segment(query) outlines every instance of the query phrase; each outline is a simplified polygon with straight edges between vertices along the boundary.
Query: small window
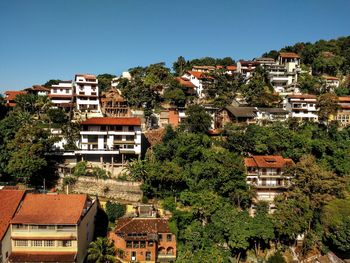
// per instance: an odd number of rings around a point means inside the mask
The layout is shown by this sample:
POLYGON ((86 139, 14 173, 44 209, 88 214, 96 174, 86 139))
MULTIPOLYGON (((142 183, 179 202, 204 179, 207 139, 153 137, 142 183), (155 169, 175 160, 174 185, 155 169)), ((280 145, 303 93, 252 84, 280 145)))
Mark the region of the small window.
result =
POLYGON ((161 240, 162 242, 163 236, 162 234, 158 234, 158 238, 160 242, 161 240))
POLYGON ((65 247, 71 247, 72 245, 72 241, 70 240, 63 240, 62 242, 62 246, 65 247))
POLYGON ((167 239, 168 243, 170 241, 172 241, 172 234, 167 234, 167 239))
POLYGON ((47 247, 53 247, 54 245, 54 240, 44 240, 44 246, 47 247))
POLYGON ((126 244, 126 248, 131 248, 132 246, 132 241, 127 241, 126 244))
POLYGON ((69 89, 66 89, 66 93, 68 94, 69 93, 69 89))

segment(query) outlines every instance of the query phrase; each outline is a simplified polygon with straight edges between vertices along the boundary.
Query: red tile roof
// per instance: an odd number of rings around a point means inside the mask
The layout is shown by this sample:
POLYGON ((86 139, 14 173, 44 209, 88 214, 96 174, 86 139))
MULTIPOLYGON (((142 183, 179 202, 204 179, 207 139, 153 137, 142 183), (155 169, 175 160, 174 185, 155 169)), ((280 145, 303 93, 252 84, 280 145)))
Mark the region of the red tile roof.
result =
POLYGON ((7 91, 5 92, 6 98, 6 100, 12 101, 15 100, 15 97, 20 94, 26 94, 26 92, 24 91, 7 91))
POLYGON ((227 66, 226 69, 230 71, 236 71, 237 70, 237 66, 233 65, 231 66, 227 66))
POLYGON ((293 52, 281 52, 279 53, 280 57, 285 58, 299 58, 301 57, 297 54, 293 52))
POLYGON ((274 156, 270 155, 272 156, 253 156, 250 158, 244 158, 244 162, 246 167, 250 167, 267 168, 282 168, 288 165, 290 165, 294 164, 293 160, 286 158, 281 157, 283 156, 274 156))
POLYGON ((121 118, 113 117, 93 117, 95 118, 86 119, 88 120, 82 122, 81 125, 141 125, 141 120, 140 118, 130 117, 121 118))
POLYGON ((88 196, 83 194, 68 194, 70 195, 62 194, 27 194, 24 199, 22 205, 10 223, 17 224, 65 224, 74 225, 78 223, 88 200, 88 196))
POLYGON ((327 80, 340 80, 336 77, 330 76, 323 76, 323 78, 325 78, 327 80))
POLYGON ((126 234, 131 233, 144 233, 151 234, 166 233, 170 233, 170 231, 167 219, 153 218, 122 218, 117 221, 117 222, 114 233, 122 233, 126 234))
POLYGON ((50 89, 40 85, 33 85, 32 87, 24 89, 27 91, 42 91, 49 92, 50 90, 50 89))
POLYGON ((343 97, 338 97, 338 101, 341 102, 350 102, 350 96, 341 96, 343 97))
POLYGON ((7 230, 10 222, 18 207, 25 193, 25 191, 21 190, 0 190, 0 241, 1 241, 6 233, 7 230))
POLYGON ((76 254, 77 253, 71 252, 51 252, 53 253, 47 252, 14 252, 10 255, 9 260, 9 262, 28 262, 26 263, 35 262, 53 262, 68 263, 75 262, 76 254))
POLYGON ((187 72, 195 77, 195 78, 200 79, 215 79, 211 76, 209 76, 204 73, 195 71, 189 71, 187 72))
POLYGON ((195 85, 193 83, 186 79, 179 77, 174 78, 179 82, 179 84, 185 87, 191 88, 195 88, 195 85))
POLYGON ((75 80, 77 76, 82 77, 84 77, 86 79, 96 79, 96 76, 91 74, 76 74, 75 76, 75 80))
POLYGON ((291 98, 297 98, 312 99, 316 99, 317 97, 316 95, 306 94, 301 94, 297 95, 289 95, 286 97, 291 98))

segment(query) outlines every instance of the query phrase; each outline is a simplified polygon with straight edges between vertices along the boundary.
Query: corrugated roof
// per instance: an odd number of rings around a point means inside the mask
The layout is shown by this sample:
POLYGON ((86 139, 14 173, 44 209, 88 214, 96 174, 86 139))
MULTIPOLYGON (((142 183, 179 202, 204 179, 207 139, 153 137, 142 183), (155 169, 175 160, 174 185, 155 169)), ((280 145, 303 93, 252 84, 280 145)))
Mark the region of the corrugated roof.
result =
POLYGON ((88 119, 85 121, 81 122, 81 125, 141 125, 141 120, 140 118, 130 117, 119 118, 115 117, 95 117, 93 118, 88 119))
POLYGON ((256 114, 257 109, 254 107, 237 107, 227 106, 224 108, 230 112, 230 113, 236 117, 254 117, 258 116, 256 114))
POLYGON ((67 224, 72 225, 77 224, 82 214, 88 200, 88 196, 84 194, 56 194, 52 195, 48 194, 27 194, 24 199, 22 205, 10 223, 17 224, 67 224))
POLYGON ((25 191, 21 190, 2 190, 4 189, 0 190, 0 241, 1 241, 6 233, 7 230, 11 220, 17 209, 25 193, 25 191))

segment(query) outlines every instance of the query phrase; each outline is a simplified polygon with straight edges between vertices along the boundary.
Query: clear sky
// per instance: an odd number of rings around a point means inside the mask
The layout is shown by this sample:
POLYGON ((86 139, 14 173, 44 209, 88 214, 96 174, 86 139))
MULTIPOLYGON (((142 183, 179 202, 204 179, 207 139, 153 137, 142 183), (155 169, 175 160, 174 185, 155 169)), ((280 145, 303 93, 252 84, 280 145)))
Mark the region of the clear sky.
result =
POLYGON ((313 42, 320 39, 330 39, 350 35, 350 0, 237 0, 204 0, 198 1, 184 0, 0 0, 0 91, 25 88, 35 84, 42 84, 51 79, 71 80, 75 73, 90 73, 94 74, 109 73, 118 75, 133 66, 144 66, 159 62, 166 62, 169 67, 181 55, 188 59, 210 56, 219 58, 230 56, 234 59, 250 59, 272 49, 277 49, 299 42, 313 42))

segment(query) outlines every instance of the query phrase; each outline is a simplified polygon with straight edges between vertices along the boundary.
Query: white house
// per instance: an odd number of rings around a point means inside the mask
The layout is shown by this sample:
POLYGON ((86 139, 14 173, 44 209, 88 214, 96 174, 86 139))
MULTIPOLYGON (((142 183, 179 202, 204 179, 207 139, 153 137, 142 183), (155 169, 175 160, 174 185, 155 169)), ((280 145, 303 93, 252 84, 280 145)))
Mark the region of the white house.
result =
POLYGON ((292 118, 296 118, 300 120, 318 121, 317 109, 316 106, 317 98, 315 95, 305 94, 299 94, 297 95, 287 95, 283 103, 283 108, 290 112, 289 116, 292 118))
POLYGON ((108 163, 112 165, 121 165, 127 160, 140 157, 141 153, 141 120, 138 118, 129 117, 131 118, 98 117, 94 117, 82 122, 81 126, 79 146, 79 150, 75 151, 78 158, 92 163, 99 163, 103 164, 108 163))
POLYGON ((76 74, 74 84, 75 90, 76 104, 76 108, 79 112, 84 113, 101 113, 99 102, 99 94, 98 81, 95 75, 81 74, 76 74))
POLYGON ((188 80, 195 86, 196 92, 199 98, 203 98, 205 97, 204 90, 205 88, 214 83, 215 79, 211 76, 199 71, 187 71, 182 77, 183 79, 187 79, 188 80))
POLYGON ((73 104, 74 95, 72 81, 61 81, 57 84, 53 85, 51 85, 50 92, 49 96, 53 105, 57 108, 61 108, 65 109, 71 107, 73 104))

